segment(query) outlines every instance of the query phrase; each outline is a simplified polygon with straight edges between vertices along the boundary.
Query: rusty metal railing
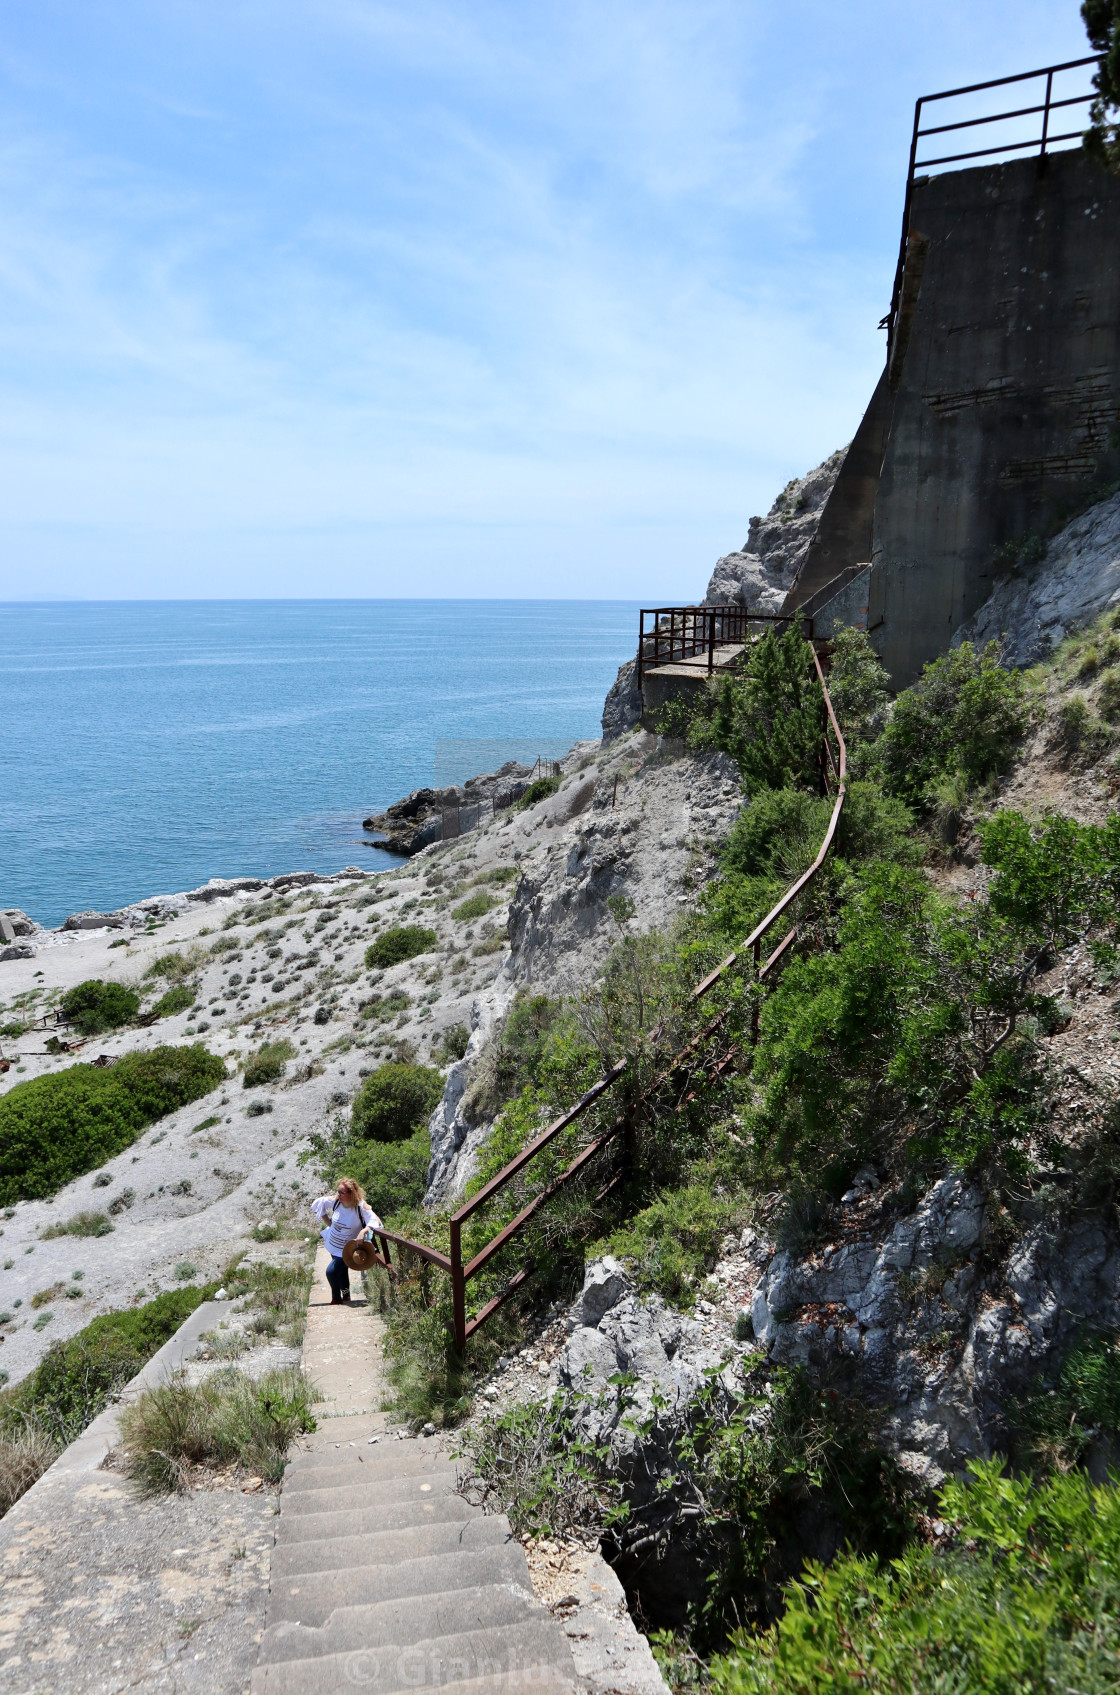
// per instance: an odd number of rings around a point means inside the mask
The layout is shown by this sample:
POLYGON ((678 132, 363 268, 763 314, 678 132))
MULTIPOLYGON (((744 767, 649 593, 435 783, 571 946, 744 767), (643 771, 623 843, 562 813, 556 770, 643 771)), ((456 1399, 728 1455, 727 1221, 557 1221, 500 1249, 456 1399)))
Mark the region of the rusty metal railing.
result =
MULTIPOLYGON (((616 1085, 632 1065, 632 1054, 621 1060, 450 1216, 450 1254, 382 1229, 384 1264, 389 1264, 388 1242, 394 1242, 450 1275, 452 1299, 452 1330, 456 1349, 461 1356, 469 1339, 532 1276, 532 1262, 524 1266, 472 1317, 467 1317, 467 1286, 565 1185, 584 1173, 605 1149, 620 1137, 631 1138, 638 1116, 672 1077, 693 1064, 700 1051, 721 1029, 729 1016, 727 1008, 706 1023, 674 1057, 639 1096, 583 1147, 573 1160, 482 1247, 463 1262, 463 1226, 616 1085)), ((691 1003, 698 1003, 738 964, 747 961, 755 983, 761 986, 787 954, 798 934, 795 924, 763 961, 762 943, 822 868, 834 841, 846 793, 846 747, 827 688, 824 670, 815 648, 811 647, 812 662, 820 685, 826 715, 823 735, 822 784, 834 801, 827 829, 815 858, 737 949, 727 955, 691 992, 691 1003), (837 752, 834 756, 829 731, 835 739, 837 752)), ((734 1060, 734 1048, 713 1060, 707 1068, 709 1077, 720 1074, 734 1060)), ((750 1033, 752 1045, 758 1034, 758 999, 752 1008, 750 1033)), ((595 1199, 601 1200, 621 1179, 625 1170, 617 1171, 595 1199)), ((664 1031, 661 1027, 653 1032, 654 1043, 664 1031)))
POLYGON ((640 609, 639 637, 637 655, 637 680, 640 687, 644 669, 666 664, 700 662, 697 668, 713 675, 717 649, 729 645, 744 645, 750 641, 753 626, 790 623, 794 615, 764 614, 736 604, 701 605, 640 609), (646 618, 653 620, 647 630, 646 618))
POLYGON ((897 333, 909 239, 912 195, 916 175, 939 166, 1007 154, 1036 153, 1041 170, 1048 152, 1063 143, 1082 140, 1082 129, 1057 133, 1051 127, 1052 114, 1069 108, 1091 104, 1096 95, 1092 91, 1054 99, 1054 78, 1060 74, 1100 63, 1104 55, 1094 55, 1035 70, 923 96, 916 101, 903 214, 901 240, 890 309, 881 326, 888 328, 888 365, 897 333), (923 108, 937 102, 1045 79, 1041 100, 1035 103, 940 124, 922 127, 923 108), (1039 133, 1023 140, 918 159, 919 145, 923 139, 1034 116, 1041 116, 1039 133))

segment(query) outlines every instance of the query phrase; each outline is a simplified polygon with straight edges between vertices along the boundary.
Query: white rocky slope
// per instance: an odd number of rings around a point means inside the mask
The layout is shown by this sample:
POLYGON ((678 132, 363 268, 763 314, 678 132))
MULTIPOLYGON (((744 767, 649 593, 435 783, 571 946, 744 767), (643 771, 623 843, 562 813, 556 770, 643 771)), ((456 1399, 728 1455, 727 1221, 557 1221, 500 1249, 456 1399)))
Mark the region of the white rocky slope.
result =
POLYGON ((1084 627, 1105 608, 1120 601, 1120 494, 1115 494, 1073 520, 1049 542, 1042 560, 1001 579, 984 605, 958 629, 953 638, 954 647, 966 640, 982 644, 995 639, 1003 642, 1005 663, 1022 668, 1048 656, 1066 636, 1084 627))
POLYGON ((456 1112, 469 1064, 520 984, 555 990, 593 976, 617 932, 603 900, 620 891, 634 900, 639 927, 662 926, 684 893, 711 870, 710 839, 724 833, 739 804, 738 789, 723 761, 659 756, 656 738, 637 732, 610 746, 582 743, 567 757, 560 792, 527 812, 510 812, 457 840, 431 845, 399 870, 213 883, 193 893, 157 898, 117 913, 75 915, 58 931, 44 931, 15 914, 19 930, 0 958, 0 1026, 34 1019, 25 1035, 0 1040, 12 1068, 0 1076, 0 1091, 90 1058, 200 1039, 227 1061, 227 1085, 152 1125, 128 1149, 47 1199, 18 1202, 0 1221, 0 1364, 14 1382, 34 1366, 49 1343, 82 1328, 95 1314, 142 1300, 188 1276, 216 1277, 255 1223, 305 1203, 315 1191, 315 1176, 295 1163, 310 1133, 344 1110, 369 1068, 403 1050, 444 1068, 448 1085, 432 1123, 432 1198, 460 1188, 485 1127, 468 1127, 456 1112), (199 996, 191 1011, 92 1039, 73 1054, 49 1054, 54 1007, 65 989, 94 976, 142 989, 149 1006, 168 983, 145 975, 160 955, 188 954, 199 996), (365 968, 365 949, 381 930, 394 923, 420 923, 438 935, 431 951, 382 973, 365 968), (290 1039, 296 1051, 279 1083, 245 1091, 239 1068, 262 1040, 290 1039), (114 1229, 104 1236, 43 1239, 42 1230, 81 1211, 108 1211, 114 1229), (501 867, 518 871, 514 885, 480 881, 495 903, 480 919, 457 918, 466 885, 501 867), (446 1065, 441 1040, 454 1025, 471 1032, 467 1064, 446 1065), (396 991, 408 1005, 379 1018, 377 1007, 396 991), (33 1310, 30 1300, 58 1283, 65 1289, 33 1310))

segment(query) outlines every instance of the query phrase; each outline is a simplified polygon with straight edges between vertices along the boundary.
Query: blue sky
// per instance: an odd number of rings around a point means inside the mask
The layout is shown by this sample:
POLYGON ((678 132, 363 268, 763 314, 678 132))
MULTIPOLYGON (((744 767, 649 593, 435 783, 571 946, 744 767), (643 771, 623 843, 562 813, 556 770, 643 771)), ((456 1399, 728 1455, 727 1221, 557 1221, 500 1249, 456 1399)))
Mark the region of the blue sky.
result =
POLYGON ((553 596, 690 599, 784 483, 851 437, 880 367, 915 95, 1084 54, 1087 42, 1073 0, 847 0, 500 3, 347 0, 9 4, 0 13, 0 598, 369 595, 553 596))

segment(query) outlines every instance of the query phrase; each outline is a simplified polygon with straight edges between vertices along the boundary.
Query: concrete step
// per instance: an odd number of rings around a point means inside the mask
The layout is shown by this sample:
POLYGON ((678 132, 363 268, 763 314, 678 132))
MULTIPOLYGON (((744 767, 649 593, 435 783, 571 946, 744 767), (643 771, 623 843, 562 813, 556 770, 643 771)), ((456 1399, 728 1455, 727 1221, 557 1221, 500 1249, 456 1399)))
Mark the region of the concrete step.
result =
POLYGON ((297 1623, 318 1628, 339 1605, 358 1606, 409 1599, 412 1605, 438 1605, 439 1598, 458 1590, 489 1584, 515 1586, 531 1593, 531 1585, 523 1550, 512 1541, 504 1546, 429 1555, 390 1565, 295 1573, 281 1579, 273 1572, 269 1606, 269 1625, 297 1623))
POLYGON ((338 1691, 358 1687, 367 1695, 393 1695, 400 1690, 445 1690, 447 1686, 494 1679, 492 1686, 506 1693, 539 1690, 541 1676, 549 1670, 562 1680, 557 1687, 571 1691, 574 1669, 567 1639, 560 1625, 547 1614, 518 1623, 418 1640, 411 1644, 393 1643, 258 1666, 252 1677, 251 1695, 338 1695, 338 1691))
POLYGON ((384 1487, 391 1483, 396 1484, 432 1482, 438 1480, 453 1490, 457 1483, 458 1471, 456 1467, 445 1462, 441 1463, 434 1456, 426 1466, 400 1471, 390 1468, 379 1469, 361 1464, 325 1467, 286 1472, 284 1478, 285 1501, 291 1501, 293 1497, 329 1489, 346 1489, 384 1487))
POLYGON ((469 1586, 422 1594, 406 1594, 365 1604, 354 1604, 347 1594, 345 1604, 334 1606, 321 1624, 289 1620, 271 1624, 262 1637, 259 1665, 343 1654, 393 1643, 404 1646, 415 1640, 469 1634, 547 1616, 529 1588, 492 1580, 469 1586))
POLYGON ((386 1477, 354 1482, 346 1486, 332 1485, 319 1489, 285 1491, 282 1503, 282 1514, 294 1518, 309 1513, 338 1512, 341 1530, 343 1519, 352 1513, 375 1513, 380 1506, 409 1501, 423 1505, 454 1494, 455 1472, 446 1469, 404 1477, 386 1477))
POLYGON ((347 1484, 327 1483, 323 1487, 285 1490, 282 1511, 297 1517, 305 1513, 335 1509, 342 1515, 356 1505, 363 1511, 375 1510, 379 1505, 411 1500, 422 1504, 438 1496, 445 1497, 455 1492, 457 1477, 453 1468, 445 1468, 403 1477, 355 1478, 347 1484))
POLYGON ((332 1445, 310 1452, 302 1452, 290 1459, 284 1474, 285 1488, 294 1477, 331 1469, 353 1468, 372 1475, 408 1475, 427 1469, 433 1465, 449 1463, 444 1448, 434 1446, 430 1440, 415 1439, 402 1441, 383 1441, 374 1445, 363 1443, 332 1445))
POLYGON ((272 1588, 282 1579, 305 1573, 326 1573, 361 1568, 385 1567, 445 1553, 475 1552, 510 1543, 510 1529, 504 1516, 493 1515, 462 1521, 427 1523, 402 1529, 279 1543, 272 1549, 272 1588))
POLYGON ((429 1524, 465 1523, 480 1515, 478 1509, 470 1506, 460 1496, 435 1494, 412 1500, 370 1505, 368 1509, 356 1500, 353 1492, 344 1492, 348 1494, 347 1507, 299 1513, 289 1511, 283 1502, 278 1525, 277 1542, 284 1544, 346 1534, 356 1534, 360 1524, 372 1533, 403 1529, 429 1524))

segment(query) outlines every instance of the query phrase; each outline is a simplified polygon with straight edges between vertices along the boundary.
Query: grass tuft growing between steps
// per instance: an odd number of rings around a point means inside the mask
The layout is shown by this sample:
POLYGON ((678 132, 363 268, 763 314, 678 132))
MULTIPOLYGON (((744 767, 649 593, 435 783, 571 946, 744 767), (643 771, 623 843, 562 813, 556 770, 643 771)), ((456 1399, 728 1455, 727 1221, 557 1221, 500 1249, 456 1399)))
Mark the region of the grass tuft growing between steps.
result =
POLYGON ((313 1389, 297 1369, 268 1373, 256 1381, 231 1367, 194 1386, 181 1378, 149 1390, 121 1415, 121 1434, 127 1469, 147 1493, 156 1494, 186 1490, 193 1469, 236 1461, 259 1477, 275 1483, 282 1477, 289 1447, 297 1435, 315 1430, 313 1389))

